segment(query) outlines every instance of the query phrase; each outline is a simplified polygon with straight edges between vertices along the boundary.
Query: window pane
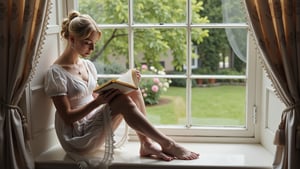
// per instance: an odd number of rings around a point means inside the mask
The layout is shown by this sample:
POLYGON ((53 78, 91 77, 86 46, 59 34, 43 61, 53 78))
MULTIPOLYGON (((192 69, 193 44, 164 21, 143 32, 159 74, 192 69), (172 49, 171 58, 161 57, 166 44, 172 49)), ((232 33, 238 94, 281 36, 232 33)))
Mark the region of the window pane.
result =
MULTIPOLYGON (((208 37, 205 37, 201 43, 197 45, 197 53, 199 58, 198 63, 198 67, 193 69, 192 73, 196 74, 224 75, 245 75, 246 68, 247 54, 247 30, 243 28, 234 28, 229 28, 223 29, 219 28, 217 29, 207 29, 208 33, 208 37)), ((196 27, 192 32, 197 31, 196 27)))
POLYGON ((157 23, 161 24, 168 23, 185 23, 186 17, 186 1, 184 0, 133 0, 133 18, 134 23, 157 23))
POLYGON ((193 75, 206 75, 212 77, 204 78, 194 78, 197 84, 192 90, 192 126, 217 126, 221 127, 226 126, 245 127, 246 107, 246 83, 245 79, 246 71, 246 55, 247 29, 227 29, 208 29, 209 36, 204 39, 198 46, 199 64, 198 68, 193 69, 193 75), (233 35, 233 32, 239 32, 239 36, 233 35), (213 76, 223 75, 223 78, 217 78, 213 76))
POLYGON ((236 127, 245 127, 245 95, 246 91, 245 88, 245 84, 241 83, 240 82, 238 86, 236 83, 232 82, 231 84, 212 84, 208 87, 196 87, 192 89, 192 126, 217 126, 221 127, 225 126, 236 127))
MULTIPOLYGON (((199 2, 203 2, 203 9, 202 9, 195 15, 200 14, 203 18, 205 15, 208 19, 209 23, 246 23, 245 14, 243 11, 242 5, 241 1, 237 0, 204 0, 199 2)), ((193 16, 193 23, 201 23, 204 21, 196 19, 195 20, 195 16, 193 16)))
POLYGON ((97 43, 94 52, 90 55, 90 60, 94 62, 97 68, 99 74, 118 74, 125 71, 125 70, 129 68, 128 65, 128 31, 125 29, 103 29, 102 32, 102 36, 101 40, 97 43))
POLYGON ((128 0, 112 0, 114 1, 108 0, 78 0, 78 4, 79 10, 81 13, 88 14, 93 18, 94 18, 97 23, 102 24, 117 24, 128 23, 128 0))
POLYGON ((186 95, 185 97, 186 92, 184 87, 169 87, 167 91, 162 93, 160 98, 158 104, 152 105, 147 105, 146 108, 148 115, 147 115, 149 119, 153 124, 160 125, 185 125, 186 123, 186 99, 185 101, 186 95))
POLYGON ((186 34, 185 29, 152 29, 134 29, 134 51, 136 62, 134 62, 138 65, 146 64, 148 67, 153 66, 159 70, 164 70, 166 74, 181 74, 185 73, 182 66, 186 64, 186 34))

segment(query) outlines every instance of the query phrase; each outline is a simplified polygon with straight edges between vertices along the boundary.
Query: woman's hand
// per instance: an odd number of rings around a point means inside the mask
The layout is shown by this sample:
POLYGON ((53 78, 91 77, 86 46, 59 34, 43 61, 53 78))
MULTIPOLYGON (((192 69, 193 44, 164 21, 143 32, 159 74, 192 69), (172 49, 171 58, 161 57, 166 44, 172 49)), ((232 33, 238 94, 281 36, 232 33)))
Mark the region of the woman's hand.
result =
POLYGON ((92 95, 95 99, 96 98, 99 96, 99 93, 95 92, 93 92, 92 95))
POLYGON ((100 104, 109 103, 116 97, 121 94, 122 94, 120 90, 118 89, 109 89, 104 91, 100 93, 99 93, 98 97, 96 99, 97 102, 100 106, 100 104))
POLYGON ((140 72, 136 69, 135 69, 138 81, 140 82, 141 78, 141 76, 140 72))

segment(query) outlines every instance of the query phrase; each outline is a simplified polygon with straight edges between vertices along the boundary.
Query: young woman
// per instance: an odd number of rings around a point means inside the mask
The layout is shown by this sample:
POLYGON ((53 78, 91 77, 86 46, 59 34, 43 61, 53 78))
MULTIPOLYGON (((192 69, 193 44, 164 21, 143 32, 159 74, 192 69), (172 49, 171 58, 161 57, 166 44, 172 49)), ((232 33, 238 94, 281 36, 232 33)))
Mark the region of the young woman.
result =
MULTIPOLYGON (((112 143, 113 132, 118 126, 123 118, 129 126, 136 131, 140 142, 140 156, 149 156, 168 161, 175 159, 190 160, 197 159, 199 154, 186 149, 153 127, 146 118, 146 112, 143 98, 139 90, 130 93, 126 95, 115 89, 110 90, 104 93, 98 94, 92 93, 97 85, 97 73, 95 67, 89 60, 85 59, 94 50, 95 44, 101 37, 101 32, 98 28, 94 20, 88 15, 83 15, 78 12, 74 11, 63 21, 62 26, 61 35, 67 42, 66 48, 49 69, 45 78, 45 92, 51 97, 57 111, 55 119, 55 127, 58 138, 62 146, 66 152, 82 154, 89 153, 101 147, 104 143, 108 144, 112 143)), ((140 79, 140 73, 136 72, 139 79, 140 79)), ((114 146, 109 146, 111 150, 114 146)))

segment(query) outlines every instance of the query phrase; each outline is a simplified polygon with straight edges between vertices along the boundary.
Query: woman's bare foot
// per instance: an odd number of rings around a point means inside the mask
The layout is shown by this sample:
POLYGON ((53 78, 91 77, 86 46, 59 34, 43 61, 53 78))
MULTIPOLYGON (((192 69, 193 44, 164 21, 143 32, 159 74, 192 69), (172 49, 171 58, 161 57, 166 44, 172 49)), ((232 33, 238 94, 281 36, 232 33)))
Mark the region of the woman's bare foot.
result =
POLYGON ((141 156, 146 157, 151 157, 161 159, 165 161, 170 161, 174 159, 174 158, 164 153, 159 146, 153 143, 147 142, 145 142, 141 144, 140 153, 141 156))
POLYGON ((164 147, 162 148, 164 153, 174 157, 174 158, 184 160, 193 160, 199 158, 199 154, 188 150, 178 144, 174 142, 172 142, 168 145, 170 146, 164 147))

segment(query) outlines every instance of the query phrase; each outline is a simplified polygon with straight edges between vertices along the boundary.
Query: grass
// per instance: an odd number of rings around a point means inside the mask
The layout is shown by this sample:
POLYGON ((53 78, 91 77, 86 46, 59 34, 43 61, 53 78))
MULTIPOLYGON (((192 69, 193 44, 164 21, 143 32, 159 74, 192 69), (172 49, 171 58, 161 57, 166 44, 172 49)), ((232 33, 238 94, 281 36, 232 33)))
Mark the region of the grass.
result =
MULTIPOLYGON (((191 104, 192 120, 192 124, 198 126, 241 126, 245 125, 245 86, 215 86, 213 87, 201 87, 192 88, 192 100, 191 104)), ((166 93, 161 97, 161 104, 152 106, 147 106, 148 117, 152 123, 157 124, 163 124, 167 125, 176 124, 186 124, 186 92, 185 88, 174 87, 170 87, 166 93)))

